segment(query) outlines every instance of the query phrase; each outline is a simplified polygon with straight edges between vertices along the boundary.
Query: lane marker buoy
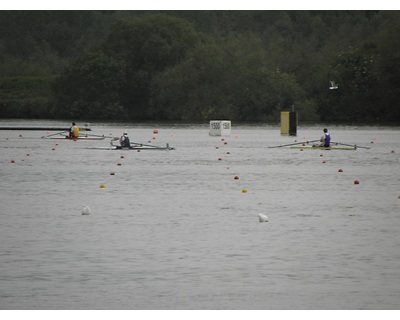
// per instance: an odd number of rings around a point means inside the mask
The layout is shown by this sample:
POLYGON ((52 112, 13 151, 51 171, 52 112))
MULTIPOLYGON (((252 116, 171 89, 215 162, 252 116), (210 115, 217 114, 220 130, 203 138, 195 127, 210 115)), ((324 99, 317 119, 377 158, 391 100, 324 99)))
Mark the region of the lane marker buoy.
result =
POLYGON ((87 206, 84 206, 82 209, 82 215, 89 215, 91 213, 91 209, 87 206))

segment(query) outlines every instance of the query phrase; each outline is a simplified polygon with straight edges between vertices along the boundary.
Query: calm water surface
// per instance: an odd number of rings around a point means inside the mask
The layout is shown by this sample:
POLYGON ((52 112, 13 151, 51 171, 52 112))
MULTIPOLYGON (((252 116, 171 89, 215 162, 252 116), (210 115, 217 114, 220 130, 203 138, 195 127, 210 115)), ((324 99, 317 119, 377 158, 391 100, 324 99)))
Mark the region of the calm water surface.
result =
MULTIPOLYGON (((354 151, 321 151, 266 147, 320 138, 322 131, 320 126, 298 127, 298 137, 281 137, 278 126, 233 126, 230 137, 210 137, 208 125, 127 126, 100 123, 92 125, 92 133, 118 136, 127 128, 132 141, 162 145, 168 143, 177 149, 172 151, 123 151, 101 150, 109 145, 109 140, 76 142, 40 139, 47 131, 0 131, 0 309, 311 309, 399 309, 400 289, 400 128, 332 126, 330 130, 334 141, 371 147, 354 151), (259 223, 258 213, 269 216, 269 223, 259 223), (84 205, 91 207, 91 215, 81 215, 84 205)), ((23 122, 23 125, 50 125, 54 122, 40 122, 23 122)))

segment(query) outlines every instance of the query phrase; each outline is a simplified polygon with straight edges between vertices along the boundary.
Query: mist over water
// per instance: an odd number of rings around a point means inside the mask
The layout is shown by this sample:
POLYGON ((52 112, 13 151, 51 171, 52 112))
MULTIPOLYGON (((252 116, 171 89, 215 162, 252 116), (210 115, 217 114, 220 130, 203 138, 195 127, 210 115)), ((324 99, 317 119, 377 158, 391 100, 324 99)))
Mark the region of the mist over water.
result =
MULTIPOLYGON (((49 132, 37 131, 0 131, 0 309, 293 309, 398 309, 400 294, 400 129, 396 127, 329 126, 333 141, 370 147, 353 151, 325 151, 267 147, 320 138, 323 127, 315 126, 298 127, 298 137, 281 137, 279 125, 233 126, 229 137, 210 137, 208 125, 125 125, 96 123, 92 125, 93 134, 120 136, 126 129, 132 141, 164 146, 168 143, 177 149, 171 151, 151 150, 133 151, 107 150, 109 139, 97 141, 67 141, 40 139, 49 132), (270 222, 259 223, 258 213, 267 215, 270 222), (82 215, 83 206, 90 207, 91 215, 82 215)), ((50 125, 47 121, 23 122, 23 125, 50 125)))

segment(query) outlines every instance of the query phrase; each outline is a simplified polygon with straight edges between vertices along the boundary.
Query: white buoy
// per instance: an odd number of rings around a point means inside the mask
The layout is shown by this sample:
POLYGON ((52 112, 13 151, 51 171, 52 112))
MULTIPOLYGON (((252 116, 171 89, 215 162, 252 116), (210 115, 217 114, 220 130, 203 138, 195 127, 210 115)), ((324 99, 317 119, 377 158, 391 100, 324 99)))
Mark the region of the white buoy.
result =
POLYGON ((265 215, 260 213, 259 216, 259 222, 268 222, 268 217, 265 215))
POLYGON ((91 213, 91 209, 87 206, 84 206, 82 209, 82 215, 89 215, 91 213))

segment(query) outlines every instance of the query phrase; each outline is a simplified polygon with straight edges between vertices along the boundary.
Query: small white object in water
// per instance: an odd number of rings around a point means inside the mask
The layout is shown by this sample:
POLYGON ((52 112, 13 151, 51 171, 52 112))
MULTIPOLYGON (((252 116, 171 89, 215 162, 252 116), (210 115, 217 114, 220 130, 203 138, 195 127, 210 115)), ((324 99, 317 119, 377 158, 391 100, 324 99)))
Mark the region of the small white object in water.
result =
POLYGON ((91 212, 90 208, 88 206, 84 206, 82 209, 82 215, 89 215, 91 212))
POLYGON ((259 222, 268 222, 268 217, 265 215, 260 213, 259 216, 259 222))

